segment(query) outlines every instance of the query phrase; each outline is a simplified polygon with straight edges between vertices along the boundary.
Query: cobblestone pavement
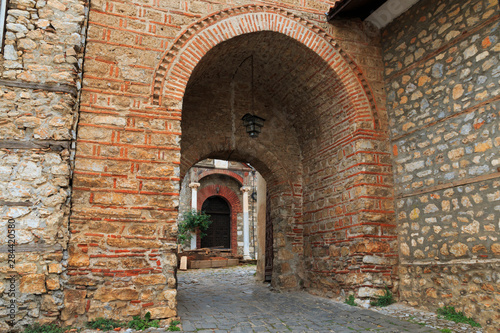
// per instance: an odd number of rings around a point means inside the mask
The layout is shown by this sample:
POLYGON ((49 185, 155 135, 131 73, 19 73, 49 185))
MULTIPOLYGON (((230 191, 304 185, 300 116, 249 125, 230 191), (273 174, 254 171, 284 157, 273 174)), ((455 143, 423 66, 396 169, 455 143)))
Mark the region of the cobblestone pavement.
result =
POLYGON ((221 269, 192 270, 178 273, 179 284, 178 289, 178 307, 184 332, 375 332, 440 332, 433 328, 402 320, 373 311, 351 306, 328 299, 311 295, 305 292, 286 292, 282 293, 272 292, 267 284, 256 282, 254 277, 255 266, 221 269))
MULTIPOLYGON (((184 332, 306 332, 417 332, 440 332, 444 332, 467 333, 482 333, 481 329, 440 319, 435 313, 419 310, 400 304, 395 304, 382 308, 373 308, 369 310, 349 306, 344 303, 311 295, 305 292, 291 292, 279 293, 271 291, 268 284, 257 282, 254 277, 255 266, 240 266, 223 269, 207 269, 191 270, 178 273, 179 284, 178 306, 184 332)), ((148 333, 164 333, 168 331, 164 328, 151 328, 141 332, 148 333)), ((140 331, 123 328, 118 333, 136 333, 140 331)), ((104 333, 97 330, 85 329, 80 333, 104 333)))

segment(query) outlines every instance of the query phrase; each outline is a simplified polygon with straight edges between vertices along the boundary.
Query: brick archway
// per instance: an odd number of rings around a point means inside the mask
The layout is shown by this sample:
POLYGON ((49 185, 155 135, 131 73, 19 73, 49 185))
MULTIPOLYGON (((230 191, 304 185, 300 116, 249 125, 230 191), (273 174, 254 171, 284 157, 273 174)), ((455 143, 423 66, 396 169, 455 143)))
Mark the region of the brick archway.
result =
POLYGON ((321 28, 309 21, 290 12, 278 7, 263 5, 245 5, 216 12, 197 21, 188 26, 177 38, 172 45, 164 54, 155 71, 152 89, 152 105, 167 106, 171 107, 182 101, 188 81, 194 69, 205 54, 217 45, 234 37, 245 34, 262 31, 271 31, 286 35, 305 45, 325 60, 338 76, 344 86, 348 91, 356 111, 354 117, 356 122, 369 122, 373 130, 379 129, 379 122, 376 110, 377 106, 371 88, 360 69, 355 63, 337 44, 334 38, 330 36, 321 28))
POLYGON ((243 185, 243 177, 232 171, 228 170, 206 170, 199 175, 198 180, 199 181, 204 178, 211 175, 221 175, 228 176, 236 180, 241 185, 243 185))
MULTIPOLYGON (((112 26, 120 8, 110 9, 108 14, 92 8, 81 101, 71 208, 68 277, 65 293, 78 292, 83 302, 93 301, 77 320, 94 319, 109 304, 113 317, 130 316, 117 311, 122 295, 110 293, 111 288, 121 288, 119 292, 128 293, 126 311, 152 312, 156 318, 175 317, 175 297, 165 302, 162 295, 175 289, 176 238, 180 180, 184 171, 200 159, 212 157, 248 162, 260 172, 266 180, 273 209, 272 215, 276 238, 276 287, 298 288, 303 281, 306 287, 344 286, 346 280, 349 288, 356 288, 356 281, 349 280, 345 268, 353 263, 377 240, 393 239, 390 155, 385 144, 385 132, 379 128, 372 94, 360 70, 330 35, 307 20, 275 6, 249 5, 213 13, 188 25, 183 31, 168 28, 170 49, 165 50, 164 35, 144 35, 126 30, 133 37, 118 45, 115 40, 124 36, 125 30, 108 30, 102 35, 102 27, 96 23, 103 17, 112 26), (300 59, 291 56, 283 72, 292 74, 296 80, 269 103, 267 128, 276 130, 277 139, 265 133, 251 143, 237 136, 240 145, 228 145, 232 135, 213 135, 215 127, 209 126, 201 149, 193 143, 187 154, 180 145, 190 146, 189 126, 182 127, 197 101, 186 85, 193 75, 194 81, 203 82, 193 71, 201 62, 222 68, 226 65, 212 60, 225 51, 225 43, 252 45, 257 51, 268 36, 300 53, 300 59), (344 245, 353 248, 352 256, 336 257, 337 248, 344 245), (138 297, 145 290, 152 291, 154 302, 144 302, 138 297), (295 111, 277 107, 285 98, 295 111), (132 275, 132 281, 124 287, 119 277, 132 275), (87 285, 80 275, 93 281, 97 287, 87 285), (331 282, 333 273, 347 277, 331 282), (325 249, 329 249, 330 259, 325 259, 325 249), (144 274, 153 275, 145 284, 144 274)), ((281 62, 273 51, 279 43, 268 48, 266 54, 281 62)), ((240 62, 235 56, 232 67, 227 67, 234 73, 240 62)), ((392 255, 392 249, 384 249, 384 254, 392 255)), ((238 93, 245 94, 244 85, 238 93)), ((230 119, 224 115, 216 120, 230 119)), ((380 276, 386 272, 369 273, 380 276)))
MULTIPOLYGON (((238 196, 236 193, 226 186, 222 185, 209 185, 202 188, 198 191, 197 202, 197 209, 201 211, 204 201, 213 196, 217 196, 221 197, 225 199, 229 205, 231 213, 230 217, 231 219, 231 251, 233 254, 237 254, 237 215, 242 212, 242 206, 238 196)), ((199 248, 201 245, 201 240, 199 236, 197 239, 197 247, 199 248)))
MULTIPOLYGON (((277 287, 295 288, 305 281, 308 288, 324 288, 328 285, 343 286, 345 281, 356 288, 356 282, 348 277, 350 271, 341 268, 355 260, 335 258, 336 248, 348 243, 360 256, 366 245, 387 240, 393 244, 396 238, 391 218, 391 183, 385 132, 381 130, 372 93, 360 70, 328 34, 310 22, 277 7, 249 5, 221 11, 197 21, 187 28, 164 55, 155 72, 151 103, 164 111, 182 113, 182 132, 180 170, 181 176, 196 162, 205 158, 233 159, 242 162, 248 162, 259 171, 267 181, 272 206, 271 219, 278 246, 274 249, 276 267, 273 271, 273 282, 277 287), (248 65, 245 77, 244 60, 250 53, 261 65, 261 73, 271 73, 270 77, 260 80, 260 108, 253 109, 269 121, 259 140, 246 141, 234 120, 242 117, 251 103, 244 105, 245 89, 254 67, 248 65), (324 260, 327 247, 334 249, 331 261, 324 260)), ((394 245, 384 247, 384 252, 394 256, 394 245)), ((381 276, 388 271, 384 268, 373 273, 381 276)))

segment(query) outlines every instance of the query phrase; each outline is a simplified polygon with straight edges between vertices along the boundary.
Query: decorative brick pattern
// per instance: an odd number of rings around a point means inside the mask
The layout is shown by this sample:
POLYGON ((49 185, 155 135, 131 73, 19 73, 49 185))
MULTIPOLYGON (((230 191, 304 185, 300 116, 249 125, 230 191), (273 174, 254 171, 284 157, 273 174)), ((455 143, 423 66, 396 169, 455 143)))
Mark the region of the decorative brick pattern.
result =
POLYGON ((240 175, 232 171, 228 170, 206 170, 204 171, 198 175, 198 180, 200 181, 204 178, 211 175, 220 174, 229 176, 233 178, 238 181, 242 186, 243 184, 243 177, 240 175))
MULTIPOLYGON (((337 271, 343 274, 342 266, 352 257, 333 253, 327 274, 320 250, 336 243, 376 245, 380 240, 394 242, 391 196, 390 164, 385 159, 389 156, 372 91, 360 69, 326 32, 304 18, 278 7, 250 5, 212 12, 202 18, 198 13, 188 14, 189 6, 178 11, 134 4, 96 1, 91 4, 90 24, 84 75, 73 200, 72 231, 75 244, 96 243, 88 252, 103 255, 118 250, 121 243, 108 240, 129 237, 138 246, 140 237, 148 237, 144 247, 157 244, 168 253, 173 240, 179 180, 194 163, 208 157, 226 159, 232 143, 214 142, 231 134, 206 135, 201 133, 210 128, 215 134, 223 123, 201 127, 190 123, 203 116, 200 111, 192 116, 197 86, 205 82, 196 78, 204 73, 193 71, 196 65, 203 68, 214 64, 215 54, 228 51, 227 43, 244 43, 245 35, 261 44, 268 38, 288 38, 303 57, 298 67, 315 63, 299 80, 305 89, 286 84, 277 94, 277 101, 289 94, 287 105, 300 105, 296 120, 291 122, 298 132, 275 127, 278 123, 267 116, 273 138, 263 136, 263 146, 239 145, 232 155, 235 159, 249 161, 267 178, 272 202, 276 241, 274 285, 285 288, 298 288, 300 279, 317 289, 332 288, 323 277, 337 271), (299 123, 308 121, 307 109, 315 109, 314 124, 322 123, 311 134, 299 123), (89 230, 91 223, 101 224, 105 222, 113 225, 100 239, 89 230), (144 29, 146 17, 158 16, 148 32, 139 34, 131 25, 132 20, 144 29), (149 235, 130 234, 129 230, 156 221, 149 235), (335 177, 326 176, 334 167, 324 163, 332 156, 339 159, 341 167, 335 177), (308 253, 307 275, 301 263, 305 248, 314 248, 314 255, 308 253), (303 103, 319 95, 322 104, 303 103), (272 141, 283 142, 283 149, 268 146, 272 141), (302 162, 306 173, 306 188, 302 183, 302 162), (340 194, 345 188, 351 192, 348 196, 340 194), (337 96, 334 101, 327 102, 327 96, 337 96), (334 222, 326 221, 327 215, 335 218, 334 222), (182 113, 182 140, 180 145, 182 113), (194 85, 187 85, 190 78, 194 85)), ((372 268, 369 274, 384 276, 390 282, 392 263, 372 268)), ((378 248, 378 254, 394 256, 395 245, 378 248)), ((343 288, 357 288, 358 282, 345 280, 335 292, 343 288)), ((99 262, 92 257, 88 263, 89 277, 95 275, 91 269, 99 262)), ((249 68, 244 66, 235 80, 244 80, 249 68)), ((237 85, 234 94, 245 95, 245 85, 237 85)), ((238 97, 235 107, 240 113, 246 107, 238 97)), ((360 250, 354 252, 362 259, 369 251, 360 250)), ((384 283, 375 283, 375 289, 383 287, 384 283)), ((142 287, 136 285, 139 295, 142 287)))
MULTIPOLYGON (((218 44, 239 35, 260 31, 272 31, 292 37, 302 43, 324 59, 335 72, 345 74, 339 76, 342 83, 351 90, 351 97, 360 118, 372 115, 375 125, 378 114, 369 109, 375 109, 375 105, 371 90, 362 73, 346 53, 336 46, 335 40, 319 27, 309 21, 277 7, 248 5, 217 12, 192 24, 182 32, 168 52, 163 56, 160 64, 156 69, 155 74, 153 96, 153 104, 161 105, 163 96, 168 96, 166 98, 180 101, 184 94, 184 90, 195 66, 208 51, 218 44), (355 77, 346 68, 350 68, 356 73, 355 77), (184 50, 179 57, 179 50, 184 50)), ((171 104, 170 100, 167 104, 171 104)))

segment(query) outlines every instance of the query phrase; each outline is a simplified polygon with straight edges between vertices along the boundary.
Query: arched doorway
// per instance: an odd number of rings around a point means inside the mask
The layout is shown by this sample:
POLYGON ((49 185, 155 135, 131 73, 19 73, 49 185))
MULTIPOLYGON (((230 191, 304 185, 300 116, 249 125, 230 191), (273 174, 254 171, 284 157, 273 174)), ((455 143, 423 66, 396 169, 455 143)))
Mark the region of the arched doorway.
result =
POLYGON ((221 196, 212 196, 203 202, 202 211, 210 215, 212 223, 211 224, 205 233, 206 235, 201 238, 201 247, 205 248, 222 248, 227 249, 231 248, 231 212, 228 204, 221 196))
MULTIPOLYGON (((315 35, 305 33, 305 39, 270 25, 261 30, 238 33, 236 29, 212 46, 191 66, 187 62, 189 56, 199 56, 197 43, 204 43, 204 35, 214 33, 214 27, 207 27, 170 52, 183 50, 180 57, 165 70, 170 73, 183 72, 183 77, 188 77, 182 97, 178 105, 182 107, 181 176, 196 162, 208 158, 231 160, 250 163, 260 172, 268 184, 269 196, 269 226, 272 230, 272 266, 268 265, 267 279, 271 276, 273 285, 280 288, 298 288, 302 286, 337 293, 343 288, 352 288, 360 278, 348 275, 353 271, 344 268, 356 262, 338 254, 351 247, 353 256, 366 254, 365 249, 375 247, 392 254, 394 249, 381 243, 395 237, 381 229, 392 228, 387 222, 383 227, 365 227, 363 223, 379 225, 391 212, 383 209, 385 200, 391 196, 383 191, 389 186, 380 183, 390 180, 384 168, 391 168, 380 161, 379 154, 384 156, 386 147, 379 144, 378 123, 367 92, 362 84, 362 75, 357 75, 337 50, 317 39, 315 44, 310 43, 315 35), (266 119, 261 135, 256 139, 249 138, 240 119, 248 112, 266 119)), ((157 102, 166 106, 174 102, 178 87, 166 80, 157 102)), ((254 19, 266 26, 263 16, 249 14, 248 18, 254 19)), ((227 24, 235 24, 235 20, 229 20, 227 24)), ((174 84, 182 85, 180 79, 174 84)))
MULTIPOLYGON (((397 257, 392 201, 391 163, 386 131, 378 119, 374 95, 353 59, 339 47, 333 37, 313 23, 281 8, 265 5, 250 5, 225 9, 198 19, 178 32, 171 42, 145 46, 135 45, 126 51, 108 40, 96 42, 88 50, 75 161, 69 269, 99 282, 98 292, 88 291, 89 313, 97 317, 105 304, 117 304, 122 294, 111 294, 108 288, 122 288, 122 274, 140 275, 133 278, 134 285, 123 291, 131 301, 127 309, 135 309, 138 296, 154 287, 152 299, 159 300, 166 291, 175 294, 176 239, 178 210, 179 184, 188 169, 198 161, 209 158, 248 162, 262 174, 268 185, 273 233, 273 285, 282 288, 298 288, 302 286, 335 293, 367 286, 381 289, 395 277, 394 264, 388 261, 374 267, 365 267, 363 260, 372 256, 397 257), (241 123, 241 117, 249 111, 266 119, 264 130, 258 139, 248 138, 241 123), (108 86, 97 77, 125 75, 123 84, 115 84, 117 77, 110 77, 108 86), (154 275, 146 285, 142 273, 154 275), (132 79, 138 83, 129 89, 127 81, 132 79), (256 79, 249 85, 253 66, 256 79), (113 281, 104 285, 103 275, 113 281), (252 55, 254 65, 244 61, 252 55), (108 44, 121 50, 113 53, 108 44), (135 261, 138 252, 145 258, 135 261)), ((157 319, 175 316, 175 295, 169 305, 152 302, 142 306, 141 312, 151 309, 157 319)), ((80 293, 81 280, 73 279, 67 283, 80 293)), ((98 30, 94 26, 90 31, 95 35, 98 30)))

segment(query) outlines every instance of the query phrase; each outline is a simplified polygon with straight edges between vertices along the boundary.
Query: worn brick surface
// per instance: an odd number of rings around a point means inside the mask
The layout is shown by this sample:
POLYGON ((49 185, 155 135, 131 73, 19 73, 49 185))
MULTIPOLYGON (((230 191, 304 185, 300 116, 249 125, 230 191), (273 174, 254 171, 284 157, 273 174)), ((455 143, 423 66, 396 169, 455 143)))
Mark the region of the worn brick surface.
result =
MULTIPOLYGON (((179 180, 193 164, 207 157, 248 161, 268 179, 273 209, 275 244, 275 286, 283 288, 297 288, 302 284, 320 290, 331 289, 334 295, 344 288, 358 288, 362 279, 343 278, 350 269, 357 269, 355 275, 364 276, 374 288, 363 297, 371 295, 386 284, 392 284, 393 262, 389 259, 382 265, 356 265, 365 255, 393 258, 396 250, 391 197, 391 168, 386 137, 381 129, 387 122, 383 120, 384 100, 381 91, 381 51, 366 44, 379 39, 365 35, 362 25, 343 23, 336 27, 320 24, 339 36, 349 29, 356 31, 345 38, 339 47, 326 32, 310 28, 322 18, 322 11, 311 2, 308 10, 295 2, 274 7, 248 6, 222 11, 214 16, 203 17, 227 5, 202 2, 172 2, 147 6, 133 2, 125 3, 95 1, 91 3, 77 152, 71 229, 75 244, 98 244, 88 248, 89 260, 76 247, 75 256, 85 258, 74 268, 96 278, 95 265, 125 246, 150 247, 156 244, 171 252, 178 199, 179 180), (249 54, 254 54, 254 111, 266 119, 265 130, 258 140, 251 141, 241 129, 240 119, 251 107, 249 78, 251 74, 249 54), (128 233, 132 225, 154 222, 158 230, 145 240, 138 241, 140 235, 128 233), (328 251, 333 244, 352 247, 352 251, 347 254, 328 251), (89 228, 98 221, 113 224, 102 233, 89 228), (371 89, 360 68, 365 69, 377 89, 371 89), (361 59, 363 54, 371 55, 359 68, 352 58, 361 59), (306 266, 301 264, 304 257, 308 257, 306 266), (355 265, 346 268, 347 261, 355 265)), ((117 263, 119 271, 103 273, 113 286, 119 274, 136 274, 117 263)), ((154 294, 152 300, 142 311, 156 304, 154 294)), ((251 2, 237 2, 230 5, 247 4, 251 2)), ((145 291, 138 285, 139 295, 145 291)))
POLYGON ((457 305, 490 329, 498 320, 497 260, 499 256, 497 202, 498 152, 498 1, 423 0, 378 34, 358 20, 338 20, 328 25, 323 18, 332 1, 226 1, 76 1, 47 1, 11 0, 8 10, 6 48, 0 59, 0 77, 8 82, 0 88, 0 138, 25 144, 49 140, 63 143, 72 149, 2 149, 0 172, 3 200, 29 201, 34 205, 2 207, 2 226, 13 213, 19 220, 19 240, 38 249, 24 256, 17 270, 21 285, 19 326, 34 320, 45 322, 60 320, 73 325, 101 315, 124 319, 149 311, 162 320, 177 316, 175 294, 176 282, 176 227, 181 179, 193 164, 208 157, 249 162, 266 178, 271 200, 275 258, 273 285, 285 289, 305 288, 330 297, 349 291, 365 301, 389 285, 411 304, 432 308, 446 304, 457 305), (244 132, 240 118, 249 111, 266 119, 261 137, 252 141, 244 132), (468 290, 456 292, 457 278, 468 290), (12 87, 13 82, 30 86, 12 87))

